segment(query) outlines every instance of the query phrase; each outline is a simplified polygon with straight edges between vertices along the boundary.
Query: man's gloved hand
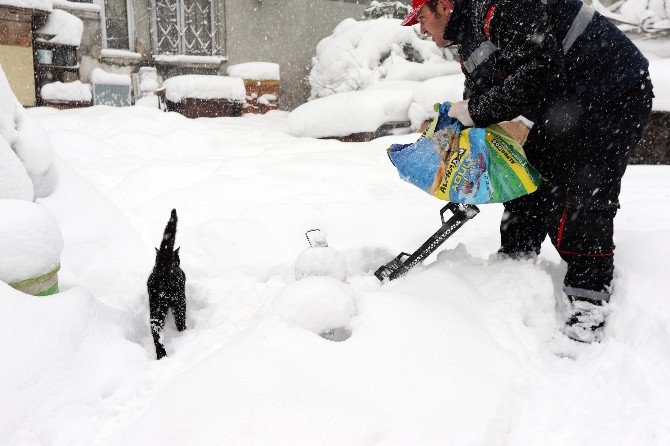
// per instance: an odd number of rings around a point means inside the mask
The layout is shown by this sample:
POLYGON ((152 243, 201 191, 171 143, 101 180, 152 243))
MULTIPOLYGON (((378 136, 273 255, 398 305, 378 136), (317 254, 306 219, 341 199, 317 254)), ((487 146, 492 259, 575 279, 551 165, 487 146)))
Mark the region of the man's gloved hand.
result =
POLYGON ((469 113, 468 106, 469 100, 465 100, 463 101, 453 102, 447 115, 456 119, 461 122, 464 126, 469 127, 474 126, 474 123, 469 113))

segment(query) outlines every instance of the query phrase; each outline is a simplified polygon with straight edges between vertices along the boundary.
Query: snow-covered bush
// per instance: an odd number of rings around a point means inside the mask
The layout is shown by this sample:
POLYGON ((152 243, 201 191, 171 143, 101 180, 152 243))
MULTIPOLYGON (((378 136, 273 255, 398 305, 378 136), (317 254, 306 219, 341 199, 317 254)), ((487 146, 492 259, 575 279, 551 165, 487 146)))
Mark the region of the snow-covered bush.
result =
POLYGON ((423 40, 419 35, 416 27, 403 27, 397 19, 380 18, 375 20, 359 21, 347 18, 337 26, 331 36, 325 38, 317 45, 316 54, 312 61, 313 66, 309 78, 311 89, 310 99, 319 98, 342 92, 361 90, 384 80, 408 80, 421 81, 431 78, 460 72, 460 68, 449 51, 440 50, 432 41, 423 40))
POLYGON ((52 165, 53 151, 49 137, 28 115, 13 93, 2 68, 0 68, 0 199, 17 199, 31 201, 35 198, 45 197, 50 194, 55 186, 55 172, 52 165))
POLYGON ((642 32, 652 35, 666 35, 670 34, 670 0, 624 0, 618 1, 610 6, 605 6, 598 0, 593 0, 593 5, 596 10, 615 23, 619 25, 622 30, 642 32))
POLYGON ((400 1, 379 1, 373 0, 370 5, 364 12, 363 20, 367 20, 381 18, 390 18, 403 19, 408 14, 412 7, 400 1))
POLYGON ((328 137, 340 137, 358 133, 373 132, 387 122, 402 122, 408 120, 408 111, 413 99, 412 88, 396 88, 382 89, 372 88, 364 91, 352 92, 346 92, 310 101, 293 110, 287 119, 288 133, 294 136, 319 138, 328 137))
POLYGON ((354 296, 354 290, 352 286, 330 277, 311 276, 290 284, 280 291, 273 303, 273 310, 287 325, 311 331, 317 334, 333 329, 348 326, 355 313, 354 296))

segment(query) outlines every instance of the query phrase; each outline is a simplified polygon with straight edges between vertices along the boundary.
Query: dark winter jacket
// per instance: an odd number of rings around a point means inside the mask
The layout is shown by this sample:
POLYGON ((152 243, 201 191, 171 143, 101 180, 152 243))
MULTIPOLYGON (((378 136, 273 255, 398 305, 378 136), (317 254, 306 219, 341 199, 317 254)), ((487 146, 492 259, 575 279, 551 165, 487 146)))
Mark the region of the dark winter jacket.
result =
POLYGON ((482 127, 522 115, 541 125, 552 118, 552 109, 563 107, 577 115, 588 108, 599 107, 620 97, 648 76, 648 62, 631 41, 605 18, 579 0, 457 0, 459 22, 456 40, 466 78, 465 97, 470 98, 469 110, 475 125, 482 127))

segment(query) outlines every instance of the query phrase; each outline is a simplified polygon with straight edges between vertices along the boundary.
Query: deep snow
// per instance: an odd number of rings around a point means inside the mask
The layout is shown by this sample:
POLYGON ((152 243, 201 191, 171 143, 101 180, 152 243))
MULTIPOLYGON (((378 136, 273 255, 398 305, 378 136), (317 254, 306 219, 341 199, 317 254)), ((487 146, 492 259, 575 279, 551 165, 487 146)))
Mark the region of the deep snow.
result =
POLYGON ((210 445, 214 444, 349 445, 670 445, 670 315, 668 311, 667 254, 670 244, 670 167, 631 166, 623 182, 622 209, 616 219, 617 267, 612 315, 602 344, 578 346, 557 333, 554 305, 564 268, 548 243, 538 261, 499 261, 488 257, 497 249, 500 205, 489 205, 444 245, 442 252, 405 277, 381 287, 371 272, 399 252, 416 249, 439 225, 440 202, 399 179, 384 150, 392 142, 412 141, 417 134, 383 138, 365 144, 289 137, 286 113, 274 111, 264 116, 189 120, 179 115, 141 107, 117 109, 99 106, 84 110, 30 109, 29 114, 48 131, 57 154, 58 186, 54 194, 38 201, 56 216, 65 242, 60 276, 62 293, 45 299, 21 295, 0 282, 0 445, 210 445), (331 342, 286 319, 277 310, 295 290, 295 259, 307 246, 304 231, 316 227, 328 232, 328 242, 345 256, 355 312, 348 341, 331 342), (179 210, 178 243, 187 280, 187 332, 165 331, 168 358, 156 362, 150 337, 145 282, 171 208, 179 210))

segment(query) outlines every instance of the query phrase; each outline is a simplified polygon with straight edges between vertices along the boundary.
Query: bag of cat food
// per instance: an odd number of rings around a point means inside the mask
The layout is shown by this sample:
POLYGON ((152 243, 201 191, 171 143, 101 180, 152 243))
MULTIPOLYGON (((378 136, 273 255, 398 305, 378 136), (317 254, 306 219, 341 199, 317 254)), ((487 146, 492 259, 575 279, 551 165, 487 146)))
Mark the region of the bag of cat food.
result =
POLYGON ((410 144, 393 144, 388 150, 389 158, 397 169, 401 178, 442 200, 458 203, 470 204, 501 203, 534 192, 541 182, 541 176, 527 161, 522 146, 509 135, 501 126, 496 124, 486 128, 463 128, 459 121, 447 115, 450 106, 449 102, 435 106, 439 114, 417 142, 410 144))

